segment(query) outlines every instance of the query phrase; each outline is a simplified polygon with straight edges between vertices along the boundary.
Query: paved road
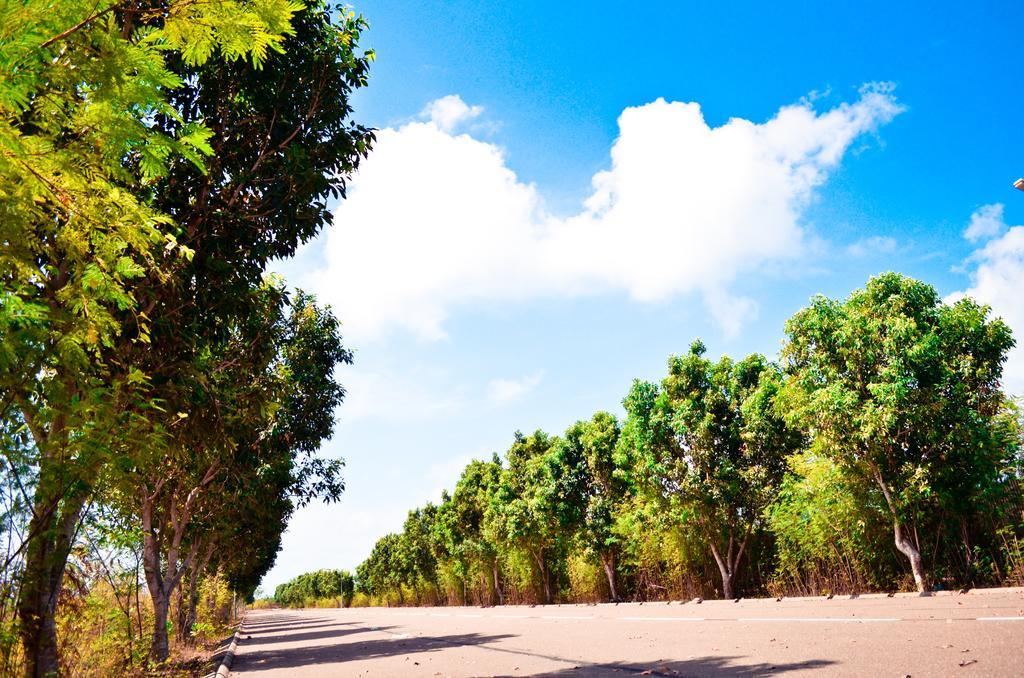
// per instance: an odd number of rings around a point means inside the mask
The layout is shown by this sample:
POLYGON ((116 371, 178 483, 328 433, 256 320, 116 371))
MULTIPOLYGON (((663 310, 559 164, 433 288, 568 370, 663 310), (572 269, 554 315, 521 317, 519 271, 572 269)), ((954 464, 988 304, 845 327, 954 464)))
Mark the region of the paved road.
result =
POLYGON ((335 676, 569 676, 745 676, 791 672, 802 675, 871 676, 1024 676, 1024 590, 1007 590, 996 593, 940 594, 933 597, 885 597, 720 601, 546 607, 349 609, 251 612, 246 619, 232 675, 247 678, 335 676))

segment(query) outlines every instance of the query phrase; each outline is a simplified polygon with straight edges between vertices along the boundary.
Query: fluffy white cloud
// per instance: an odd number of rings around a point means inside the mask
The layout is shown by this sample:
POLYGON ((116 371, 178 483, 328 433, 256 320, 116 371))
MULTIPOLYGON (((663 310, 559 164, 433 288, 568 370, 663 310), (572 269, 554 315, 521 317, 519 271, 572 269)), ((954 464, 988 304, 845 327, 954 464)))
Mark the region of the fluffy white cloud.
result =
POLYGON ((800 219, 816 187, 822 184, 855 139, 893 118, 901 110, 887 86, 864 87, 859 99, 819 114, 807 102, 785 107, 763 124, 735 118, 716 128, 708 127, 698 104, 658 101, 624 110, 619 119, 620 133, 611 150, 610 168, 592 177, 593 191, 576 215, 561 219, 546 212, 535 186, 523 182, 508 168, 501 148, 450 130, 480 112, 457 97, 446 97, 427 106, 426 119, 379 131, 376 147, 351 184, 349 198, 341 204, 327 238, 323 268, 315 273, 313 284, 323 298, 336 306, 349 334, 363 342, 399 327, 429 340, 444 337, 444 319, 456 308, 505 301, 626 291, 635 300, 652 301, 699 293, 726 332, 736 332, 757 309, 753 300, 733 296, 728 288, 737 275, 769 262, 799 258, 807 239, 800 219))
POLYGON ((446 132, 451 132, 460 125, 479 116, 483 111, 483 107, 477 105, 469 106, 457 95, 447 95, 428 104, 421 113, 421 117, 432 122, 438 127, 446 132))
POLYGON ((969 222, 964 232, 964 237, 971 242, 976 242, 980 240, 993 237, 1002 232, 1006 227, 1003 219, 1004 205, 1000 203, 981 206, 972 214, 969 222))
POLYGON ((973 267, 970 272, 972 284, 966 291, 955 293, 946 299, 952 301, 966 294, 981 302, 991 306, 995 315, 1000 316, 1012 328, 1018 345, 1011 350, 1004 372, 1004 385, 1009 392, 1015 395, 1024 395, 1024 304, 1021 300, 1024 289, 1024 224, 1007 228, 1002 217, 1002 205, 995 205, 975 211, 964 237, 973 240, 980 238, 985 234, 992 236, 1002 233, 1000 237, 991 239, 969 257, 968 264, 973 267), (991 216, 992 222, 982 234, 972 238, 970 231, 975 224, 979 213, 994 206, 1000 208, 991 216))
POLYGON ((542 380, 544 375, 543 370, 518 379, 499 378, 491 380, 487 387, 487 400, 495 404, 503 404, 517 400, 538 386, 542 380))
POLYGON ((862 257, 879 254, 890 253, 895 251, 898 243, 894 238, 886 236, 874 236, 859 240, 853 243, 846 248, 847 254, 854 257, 862 257))

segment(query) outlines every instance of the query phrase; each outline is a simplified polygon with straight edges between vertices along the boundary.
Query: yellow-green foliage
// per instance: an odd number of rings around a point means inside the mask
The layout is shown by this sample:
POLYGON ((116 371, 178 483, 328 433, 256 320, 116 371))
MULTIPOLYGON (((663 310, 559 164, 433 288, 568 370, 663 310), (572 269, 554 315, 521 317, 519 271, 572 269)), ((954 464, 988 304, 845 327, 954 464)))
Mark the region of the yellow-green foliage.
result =
POLYGON ((132 675, 142 672, 149 644, 152 625, 152 608, 144 595, 138 601, 135 588, 127 582, 116 590, 103 580, 99 580, 83 597, 65 596, 59 609, 57 621, 61 643, 61 654, 67 675, 102 678, 115 675, 132 675))
POLYGON ((264 598, 260 598, 253 601, 249 606, 250 609, 254 609, 258 610, 274 608, 278 606, 272 599, 264 598))
POLYGON ((894 578, 899 563, 888 557, 891 527, 878 512, 867 508, 881 501, 867 484, 855 482, 832 462, 810 452, 792 456, 789 462, 793 473, 785 479, 775 502, 768 512, 769 529, 775 536, 777 548, 777 567, 771 590, 777 593, 799 592, 813 594, 837 591, 859 591, 883 588, 894 578))
POLYGON ((212 576, 205 577, 200 585, 200 597, 196 612, 196 621, 193 632, 199 640, 219 639, 224 636, 231 621, 231 611, 234 600, 234 596, 225 577, 220 572, 212 576))
POLYGON ((573 553, 567 560, 567 569, 570 591, 570 599, 579 602, 600 602, 608 599, 608 586, 606 577, 600 565, 584 555, 573 553))

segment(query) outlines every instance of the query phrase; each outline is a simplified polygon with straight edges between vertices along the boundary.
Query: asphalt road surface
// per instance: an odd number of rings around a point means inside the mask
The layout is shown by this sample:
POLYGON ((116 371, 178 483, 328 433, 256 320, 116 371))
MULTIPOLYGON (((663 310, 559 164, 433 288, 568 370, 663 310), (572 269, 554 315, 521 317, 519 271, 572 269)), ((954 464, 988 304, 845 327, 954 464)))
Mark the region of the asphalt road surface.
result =
POLYGON ((997 592, 941 593, 928 598, 906 595, 857 598, 758 600, 518 607, 380 608, 252 611, 244 622, 232 675, 248 678, 336 676, 567 676, 702 676, 782 674, 854 676, 1024 676, 1024 590, 1005 589, 997 592))

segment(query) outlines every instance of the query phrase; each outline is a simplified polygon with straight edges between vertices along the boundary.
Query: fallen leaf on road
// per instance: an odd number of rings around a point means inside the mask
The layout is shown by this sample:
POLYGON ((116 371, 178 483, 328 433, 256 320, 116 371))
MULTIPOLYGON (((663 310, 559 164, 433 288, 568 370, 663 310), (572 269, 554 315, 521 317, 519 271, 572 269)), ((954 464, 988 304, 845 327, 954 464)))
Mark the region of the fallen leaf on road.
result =
POLYGON ((978 660, 970 659, 965 659, 967 660, 962 660, 959 662, 959 666, 964 667, 972 664, 977 663, 978 660))

